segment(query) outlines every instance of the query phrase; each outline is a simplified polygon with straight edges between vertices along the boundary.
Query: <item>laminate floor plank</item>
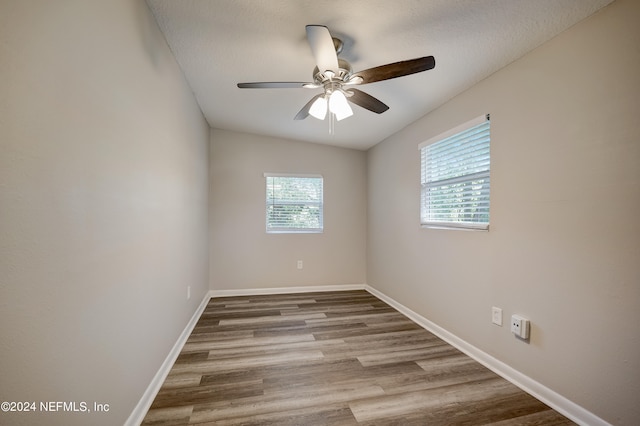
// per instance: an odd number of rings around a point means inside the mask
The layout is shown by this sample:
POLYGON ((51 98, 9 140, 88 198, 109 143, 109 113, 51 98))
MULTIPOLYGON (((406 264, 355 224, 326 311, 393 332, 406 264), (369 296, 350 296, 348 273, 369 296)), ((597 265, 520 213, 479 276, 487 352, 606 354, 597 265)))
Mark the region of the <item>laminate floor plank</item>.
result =
POLYGON ((356 425, 357 423, 351 412, 346 404, 342 405, 337 405, 334 409, 320 410, 315 407, 255 415, 248 417, 239 417, 228 419, 217 420, 214 425, 221 426, 284 426, 298 426, 302 425, 309 426, 333 426, 356 425))
POLYGON ((275 393, 267 397, 258 397, 240 398, 222 403, 215 403, 202 404, 195 407, 190 420, 192 423, 217 422, 223 419, 238 417, 249 417, 267 413, 275 413, 297 409, 314 407, 321 410, 331 409, 335 404, 340 405, 352 400, 384 395, 384 391, 379 386, 354 386, 350 387, 324 386, 320 385, 311 390, 301 392, 297 389, 275 393))
POLYGON ((463 401, 467 403, 477 403, 489 398, 494 399, 514 392, 515 386, 497 377, 491 377, 484 380, 476 380, 469 382, 404 393, 380 396, 352 402, 350 408, 359 422, 409 415, 413 413, 425 413, 438 410, 440 408, 455 404, 459 404, 463 401))
POLYGON ((173 371, 169 373, 162 386, 162 388, 158 395, 162 392, 177 388, 193 386, 200 385, 203 375, 198 373, 177 373, 173 371))
POLYGON ((257 346, 275 345, 289 343, 295 343, 315 340, 312 334, 285 335, 270 337, 259 337, 249 336, 231 339, 227 339, 214 341, 199 341, 195 342, 189 341, 186 342, 181 353, 199 352, 217 350, 228 348, 237 348, 257 346))
POLYGON ((143 425, 184 425, 207 424, 224 425, 347 426, 476 425, 511 426, 572 425, 569 420, 432 334, 366 291, 354 291, 222 297, 210 300, 179 355, 143 421, 143 425))
POLYGON ((300 321, 323 319, 327 316, 323 313, 299 313, 295 315, 284 314, 265 316, 259 316, 243 318, 242 317, 229 319, 223 319, 219 321, 219 325, 224 326, 246 325, 248 324, 252 326, 256 324, 265 323, 300 321))
POLYGON ((153 403, 152 408, 187 406, 191 406, 201 403, 209 403, 217 401, 225 401, 228 399, 236 399, 259 396, 263 395, 263 390, 262 381, 258 379, 243 382, 241 386, 226 384, 203 385, 199 383, 195 386, 175 388, 170 390, 166 390, 158 394, 153 403))
POLYGON ((374 340, 379 335, 386 332, 390 333, 395 332, 412 330, 416 330, 417 326, 406 323, 389 323, 378 326, 374 326, 364 323, 360 323, 364 326, 353 327, 348 324, 333 325, 334 329, 330 331, 322 330, 323 327, 315 328, 317 327, 309 327, 309 329, 317 340, 325 339, 346 338, 367 336, 374 340))
POLYGON ((258 355, 263 356, 273 354, 292 353, 311 350, 321 350, 323 354, 331 350, 338 351, 344 346, 344 341, 336 339, 323 341, 309 340, 295 342, 274 344, 272 345, 263 345, 236 347, 230 348, 212 349, 208 355, 208 360, 237 359, 251 355, 258 355))
POLYGON ((193 410, 193 406, 174 406, 176 407, 158 408, 154 408, 148 412, 144 420, 144 425, 165 426, 176 426, 189 425, 190 418, 193 410))
POLYGON ((255 336, 259 337, 263 336, 302 333, 312 333, 317 340, 331 340, 335 335, 339 337, 344 336, 345 332, 352 330, 356 333, 362 329, 370 330, 365 323, 357 322, 346 324, 315 326, 311 327, 307 324, 299 326, 290 326, 266 328, 255 331, 255 336))
POLYGON ((295 364, 307 362, 324 358, 323 353, 319 350, 303 350, 305 351, 281 352, 272 354, 241 356, 229 358, 209 360, 187 364, 174 364, 173 370, 177 372, 202 372, 221 371, 236 370, 282 364, 295 364))
POLYGON ((488 425, 495 426, 548 426, 546 425, 563 426, 574 425, 574 423, 567 418, 559 417, 553 410, 549 409, 550 410, 538 411, 514 418, 488 423, 488 425))

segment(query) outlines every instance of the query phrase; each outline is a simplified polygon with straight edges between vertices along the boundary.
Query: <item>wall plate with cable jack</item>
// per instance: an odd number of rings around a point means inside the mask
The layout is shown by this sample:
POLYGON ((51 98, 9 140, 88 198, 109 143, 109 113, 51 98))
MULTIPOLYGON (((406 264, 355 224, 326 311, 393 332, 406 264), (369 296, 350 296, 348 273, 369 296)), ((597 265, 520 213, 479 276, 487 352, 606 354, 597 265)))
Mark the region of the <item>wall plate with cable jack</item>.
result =
POLYGON ((522 339, 529 339, 529 334, 530 324, 529 320, 519 315, 514 314, 511 318, 511 332, 515 334, 518 337, 522 339))

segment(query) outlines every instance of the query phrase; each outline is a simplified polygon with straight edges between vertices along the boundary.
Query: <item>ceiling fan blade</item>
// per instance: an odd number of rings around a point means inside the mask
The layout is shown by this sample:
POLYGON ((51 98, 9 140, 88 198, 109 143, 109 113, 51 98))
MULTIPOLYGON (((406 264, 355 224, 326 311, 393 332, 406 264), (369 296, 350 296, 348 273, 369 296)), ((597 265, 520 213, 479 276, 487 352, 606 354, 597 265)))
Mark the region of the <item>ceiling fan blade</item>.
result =
POLYGON ((351 77, 351 80, 357 79, 361 79, 360 84, 364 84, 391 79, 425 71, 435 68, 435 60, 433 56, 424 57, 387 64, 380 66, 357 72, 351 77))
POLYGON ((319 97, 323 95, 323 93, 322 93, 313 97, 297 114, 294 118, 294 120, 303 120, 309 116, 309 112, 312 105, 319 97))
POLYGON ((238 83, 237 86, 239 88, 314 88, 321 87, 314 83, 304 82, 252 82, 248 83, 238 83))
POLYGON ((384 112, 390 108, 385 104, 376 98, 366 93, 354 88, 350 88, 347 92, 353 94, 347 99, 351 102, 375 113, 380 114, 384 112))
POLYGON ((326 26, 318 25, 307 25, 306 28, 307 38, 317 65, 320 72, 330 70, 337 74, 339 70, 337 55, 331 34, 326 26))

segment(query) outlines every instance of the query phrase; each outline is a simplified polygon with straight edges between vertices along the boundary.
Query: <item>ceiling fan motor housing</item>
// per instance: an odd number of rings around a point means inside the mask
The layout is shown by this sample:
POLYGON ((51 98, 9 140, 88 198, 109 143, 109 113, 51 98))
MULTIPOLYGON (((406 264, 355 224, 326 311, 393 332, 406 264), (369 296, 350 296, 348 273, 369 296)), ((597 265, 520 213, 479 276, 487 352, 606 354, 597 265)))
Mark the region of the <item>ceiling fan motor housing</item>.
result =
POLYGON ((337 74, 330 70, 322 72, 319 70, 317 66, 314 68, 313 75, 313 79, 315 83, 320 85, 324 85, 331 82, 339 82, 343 83, 347 81, 352 74, 352 67, 347 61, 342 59, 338 59, 339 70, 337 74))

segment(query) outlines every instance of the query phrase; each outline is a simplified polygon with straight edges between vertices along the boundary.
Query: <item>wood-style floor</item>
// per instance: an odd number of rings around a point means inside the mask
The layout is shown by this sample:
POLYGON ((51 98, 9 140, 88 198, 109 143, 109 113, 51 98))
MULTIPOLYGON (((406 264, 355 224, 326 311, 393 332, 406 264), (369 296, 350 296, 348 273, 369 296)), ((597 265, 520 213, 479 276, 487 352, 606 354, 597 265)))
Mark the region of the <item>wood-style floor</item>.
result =
POLYGON ((568 425, 572 422, 411 321, 391 307, 365 291, 337 292, 215 298, 211 299, 144 419, 143 425, 176 425, 199 424, 234 425, 501 425, 568 425))

